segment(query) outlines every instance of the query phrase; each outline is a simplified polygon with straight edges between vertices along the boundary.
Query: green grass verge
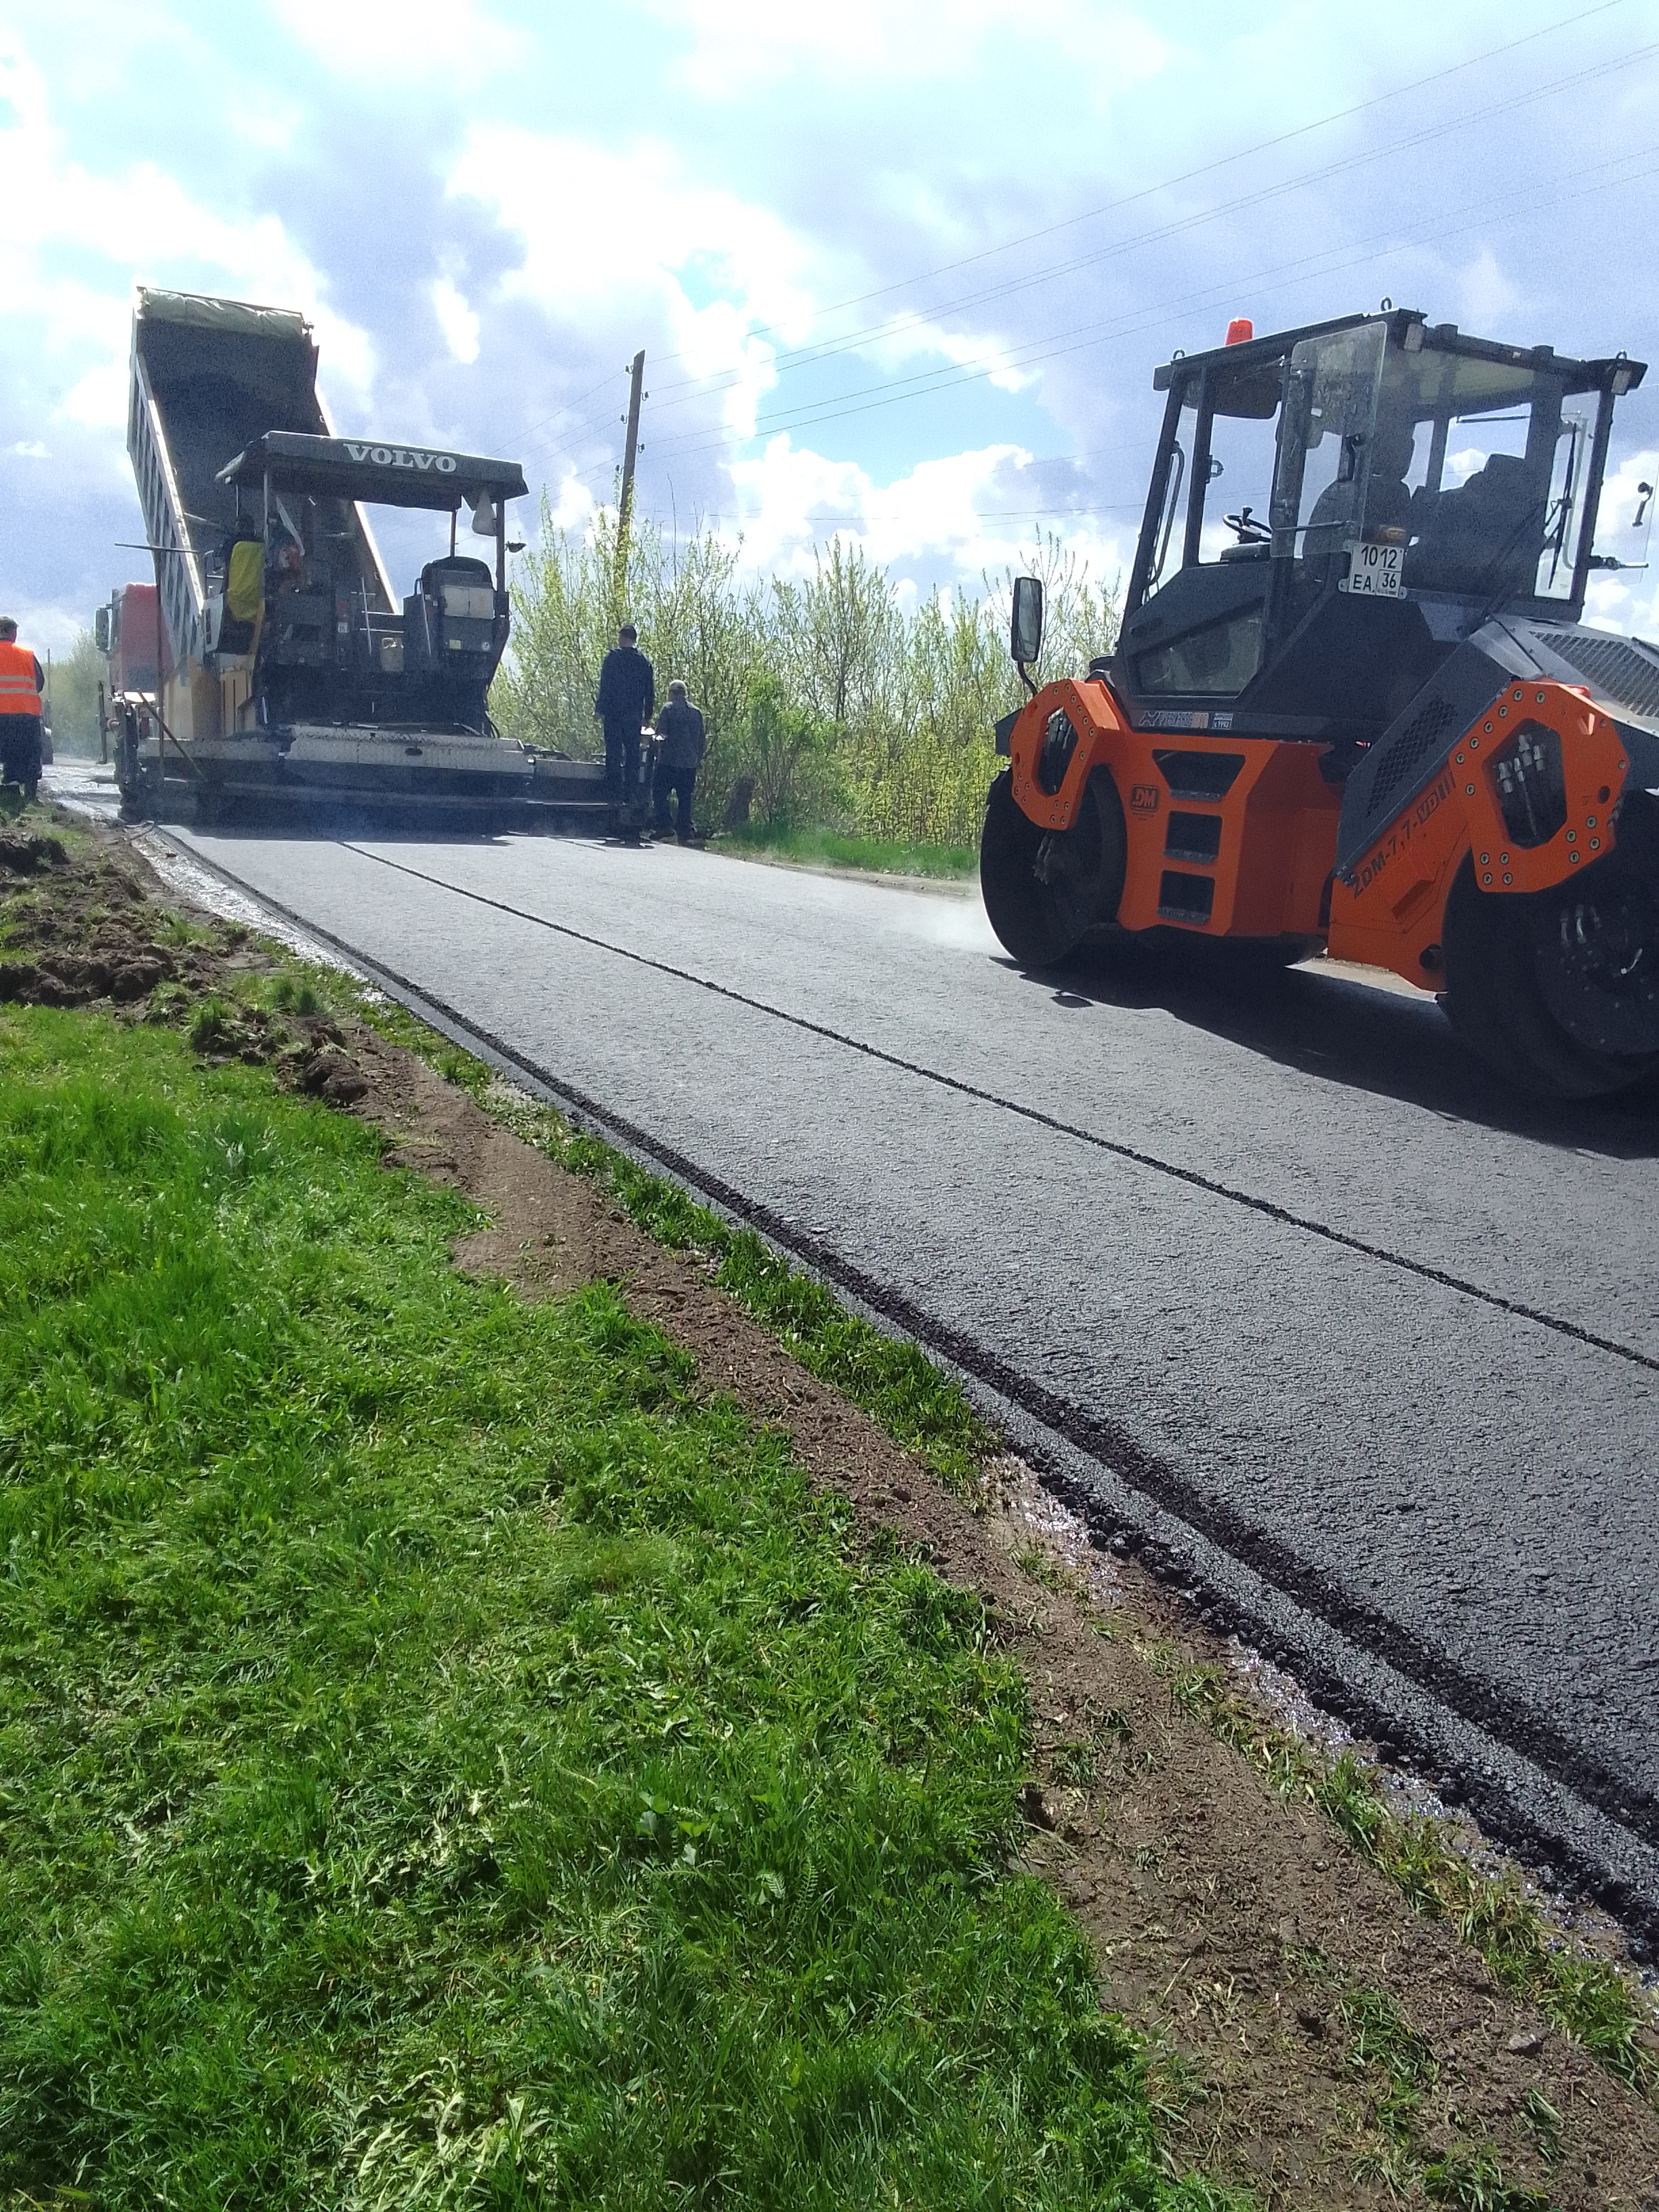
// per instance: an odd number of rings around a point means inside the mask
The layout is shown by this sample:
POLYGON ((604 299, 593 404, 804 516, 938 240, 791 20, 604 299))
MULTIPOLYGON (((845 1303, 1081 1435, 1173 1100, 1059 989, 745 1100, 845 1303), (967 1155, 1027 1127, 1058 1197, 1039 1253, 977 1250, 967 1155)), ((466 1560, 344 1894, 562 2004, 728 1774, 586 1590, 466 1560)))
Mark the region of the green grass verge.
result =
MULTIPOLYGON (((1402 1819, 1383 1802, 1374 1774, 1352 1755, 1330 1760, 1316 1747, 1279 1727, 1219 1667, 1194 1663, 1172 1644, 1153 1644, 1144 1653, 1185 1707, 1258 1769, 1284 1795, 1307 1794, 1354 1848, 1387 1875, 1423 1917, 1449 1919, 1508 1991, 1532 2001, 1612 2074, 1659 2108, 1659 2062, 1654 2057, 1652 2014, 1613 1964, 1562 1938, 1511 1875, 1495 1880, 1450 1846, 1433 1820, 1402 1819)), ((751 1232, 733 1231, 676 1185, 653 1176, 599 1139, 574 1134, 561 1116, 496 1083, 486 1065, 437 1039, 399 1007, 369 1011, 398 1040, 413 1047, 562 1164, 593 1178, 641 1227, 671 1249, 700 1250, 717 1261, 719 1278, 820 1377, 841 1390, 973 1503, 982 1503, 981 1466, 1005 1447, 953 1383, 915 1346, 896 1342, 844 1310, 823 1286, 795 1273, 751 1232)), ((1036 1580, 1088 1606, 1088 1592, 1044 1553, 1025 1552, 1018 1563, 1036 1580)))
MULTIPOLYGON (((914 1342, 889 1336, 846 1309, 826 1285, 793 1268, 754 1231, 732 1227, 673 1183, 652 1174, 601 1140, 574 1133, 557 1113, 487 1085, 480 1094, 501 1117, 563 1167, 592 1179, 646 1232, 669 1249, 699 1252, 714 1262, 714 1279, 817 1377, 856 1404, 958 1493, 980 1502, 980 1468, 1003 1447, 958 1388, 914 1342)), ((478 1063, 453 1054, 439 1064, 450 1080, 475 1084, 478 1063)))
POLYGON ((874 872, 963 880, 976 874, 979 855, 974 847, 939 846, 912 841, 877 839, 817 828, 783 830, 747 825, 739 830, 723 832, 714 841, 715 849, 760 854, 802 863, 874 872))
MULTIPOLYGON (((264 1005, 356 1014, 421 1056, 566 1169, 592 1179, 639 1226, 670 1249, 697 1251, 714 1262, 717 1279, 817 1376, 860 1406, 959 1494, 983 1504, 982 1465, 1006 1448, 953 1382, 915 1346, 894 1340, 847 1311, 822 1284, 795 1271, 752 1232, 734 1230, 677 1185, 653 1175, 599 1139, 574 1133, 558 1113, 499 1083, 488 1066, 432 1031, 395 1002, 362 993, 337 970, 300 968, 246 987, 264 1005)), ((1158 1644, 1145 1652, 1179 1700, 1286 1795, 1308 1794, 1353 1847, 1391 1879, 1423 1917, 1449 1919, 1509 1991, 1532 2000, 1613 2075, 1659 2107, 1659 2077, 1650 2012, 1615 1966, 1561 1937, 1512 1875, 1494 1881, 1450 1845, 1433 1821, 1402 1819, 1384 1805, 1373 1775, 1352 1756, 1334 1760, 1279 1726, 1218 1668, 1194 1663, 1172 1646, 1158 1644)), ((1030 1553, 1019 1563, 1033 1577, 1089 1603, 1087 1595, 1042 1553, 1030 1553)))
POLYGON ((1221 2197, 1161 2172, 1137 2049, 1099 2007, 1087 1945, 1045 1887, 1003 1872, 1029 1753, 1020 1680, 988 1646, 980 1607, 908 1557, 859 1555, 842 1502, 815 1496, 777 1438, 691 1392, 688 1360, 601 1286, 536 1307, 452 1268, 447 1241, 477 1217, 459 1197, 382 1167, 372 1130, 279 1093, 261 1069, 200 1066, 173 1032, 33 1010, 0 1019, 0 2191, 106 2207, 843 2205, 1200 2207, 1221 2197))
MULTIPOLYGON (((562 1115, 498 1081, 489 1066, 427 1028, 395 1001, 358 995, 349 1007, 389 1039, 413 1051, 561 1166, 592 1181, 652 1238, 671 1250, 696 1252, 714 1263, 714 1279, 817 1376, 857 1405, 956 1492, 977 1505, 984 1503, 980 1470, 1005 1447, 957 1386, 915 1343, 889 1336, 846 1309, 823 1284, 794 1268, 753 1231, 733 1228, 677 1184, 651 1173, 602 1140, 574 1131, 562 1115)), ((306 986, 341 1008, 348 979, 313 969, 306 986)))

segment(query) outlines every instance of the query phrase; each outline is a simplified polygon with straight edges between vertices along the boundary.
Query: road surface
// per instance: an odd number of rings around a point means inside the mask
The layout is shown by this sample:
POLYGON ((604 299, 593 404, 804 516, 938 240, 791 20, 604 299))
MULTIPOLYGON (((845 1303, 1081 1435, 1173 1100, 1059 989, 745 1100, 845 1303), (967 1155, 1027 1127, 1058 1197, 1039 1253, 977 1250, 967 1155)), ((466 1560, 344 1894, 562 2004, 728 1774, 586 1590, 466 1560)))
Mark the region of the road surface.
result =
POLYGON ((1081 962, 1061 976, 1026 975, 1000 953, 975 898, 828 878, 669 848, 634 851, 577 840, 324 840, 178 832, 181 847, 342 945, 783 1243, 953 1363, 1022 1448, 1110 1534, 1131 1544, 1368 1730, 1402 1747, 1512 1839, 1561 1855, 1635 1926, 1659 1936, 1659 1121, 1655 1099, 1561 1109, 1521 1101, 1473 1066, 1425 995, 1312 966, 1249 989, 1154 963, 1081 962))

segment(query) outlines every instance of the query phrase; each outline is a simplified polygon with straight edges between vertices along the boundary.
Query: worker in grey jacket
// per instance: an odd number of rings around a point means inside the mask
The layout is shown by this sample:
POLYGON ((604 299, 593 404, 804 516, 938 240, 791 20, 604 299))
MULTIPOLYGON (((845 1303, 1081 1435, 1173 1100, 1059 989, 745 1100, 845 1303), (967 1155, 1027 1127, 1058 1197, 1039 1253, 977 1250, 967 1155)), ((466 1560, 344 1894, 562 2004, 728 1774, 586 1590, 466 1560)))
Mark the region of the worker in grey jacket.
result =
POLYGON ((707 749, 706 726, 702 711, 690 702, 684 681, 676 678, 670 682, 668 701, 658 716, 655 726, 659 739, 654 782, 654 826, 657 836, 665 837, 670 830, 669 805, 671 793, 677 798, 677 840, 684 846, 693 838, 693 799, 696 775, 707 749))

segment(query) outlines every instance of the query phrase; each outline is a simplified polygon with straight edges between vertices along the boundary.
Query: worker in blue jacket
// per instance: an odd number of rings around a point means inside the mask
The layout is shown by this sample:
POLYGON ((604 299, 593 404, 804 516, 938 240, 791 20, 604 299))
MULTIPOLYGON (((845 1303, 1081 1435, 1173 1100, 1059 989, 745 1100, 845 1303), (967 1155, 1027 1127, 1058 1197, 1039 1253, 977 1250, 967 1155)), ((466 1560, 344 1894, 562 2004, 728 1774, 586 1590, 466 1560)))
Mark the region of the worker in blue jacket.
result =
POLYGON ((615 818, 621 810, 634 804, 639 784, 642 726, 649 720, 655 703, 654 675, 650 660, 639 650, 636 627, 626 622, 619 629, 617 647, 607 653, 602 664, 594 713, 603 727, 605 752, 606 788, 615 818))

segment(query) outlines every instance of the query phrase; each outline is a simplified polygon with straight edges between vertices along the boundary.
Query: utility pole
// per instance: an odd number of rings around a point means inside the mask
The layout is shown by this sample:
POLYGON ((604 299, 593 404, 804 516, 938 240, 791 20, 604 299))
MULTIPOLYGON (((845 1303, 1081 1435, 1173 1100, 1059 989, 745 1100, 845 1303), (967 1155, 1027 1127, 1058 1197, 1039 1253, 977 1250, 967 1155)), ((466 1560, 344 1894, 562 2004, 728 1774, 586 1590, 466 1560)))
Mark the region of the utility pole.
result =
POLYGON ((645 355, 643 348, 635 355, 630 368, 630 388, 619 511, 619 529, 625 536, 631 515, 632 498, 637 451, 645 355))
POLYGON ((630 527, 645 356, 643 348, 634 357, 631 364, 629 401, 626 421, 626 436, 618 514, 615 582, 614 590, 619 610, 626 600, 630 527))

